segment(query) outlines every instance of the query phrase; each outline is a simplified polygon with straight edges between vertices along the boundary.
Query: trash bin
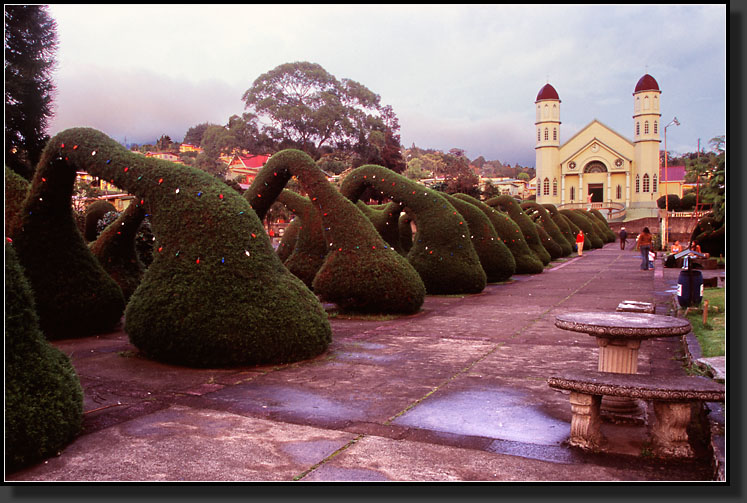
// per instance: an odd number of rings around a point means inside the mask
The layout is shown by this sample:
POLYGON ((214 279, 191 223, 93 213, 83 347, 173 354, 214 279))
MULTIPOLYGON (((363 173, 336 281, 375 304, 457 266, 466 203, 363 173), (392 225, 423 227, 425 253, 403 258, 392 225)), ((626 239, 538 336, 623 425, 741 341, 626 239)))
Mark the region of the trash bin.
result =
POLYGON ((680 306, 684 308, 698 306, 701 302, 703 294, 703 279, 701 271, 689 269, 682 269, 679 275, 677 293, 677 299, 680 306))

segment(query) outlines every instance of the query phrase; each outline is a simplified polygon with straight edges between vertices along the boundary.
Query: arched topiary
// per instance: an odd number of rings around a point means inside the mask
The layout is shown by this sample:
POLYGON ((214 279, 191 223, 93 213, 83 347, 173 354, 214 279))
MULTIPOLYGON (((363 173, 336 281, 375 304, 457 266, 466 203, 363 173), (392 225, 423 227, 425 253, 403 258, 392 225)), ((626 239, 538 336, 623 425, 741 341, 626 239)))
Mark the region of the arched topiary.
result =
POLYGON ((412 217, 405 211, 401 214, 398 222, 399 234, 399 241, 402 247, 403 254, 407 255, 412 247, 413 237, 412 225, 413 220, 412 217))
POLYGON ((9 473, 56 454, 79 433, 82 421, 83 394, 77 375, 67 356, 49 344, 40 330, 30 287, 11 245, 5 244, 5 371, 5 471, 9 473))
POLYGON ((585 217, 574 210, 562 209, 558 211, 570 220, 573 224, 584 232, 584 248, 587 249, 601 248, 603 244, 602 240, 596 234, 593 224, 585 217))
POLYGON ((282 238, 277 248, 276 252, 281 261, 285 262, 292 253, 295 247, 295 244, 300 230, 301 220, 296 218, 289 223, 284 230, 282 238))
POLYGON ((55 339, 87 336, 113 329, 119 323, 125 308, 125 301, 121 289, 90 252, 77 226, 71 205, 71 199, 76 172, 74 168, 66 169, 66 161, 51 153, 49 147, 37 168, 27 197, 24 203, 22 226, 14 238, 15 249, 31 285, 39 318, 40 327, 48 339, 55 339))
POLYGON ((594 229, 594 233, 597 238, 602 241, 602 246, 607 242, 613 242, 609 240, 611 237, 607 235, 607 230, 606 226, 601 223, 590 211, 582 209, 575 209, 574 211, 581 216, 591 223, 594 229))
POLYGON ((361 201, 357 201, 357 205, 372 223, 374 227, 386 242, 391 246, 401 255, 407 255, 400 242, 400 235, 399 222, 402 207, 399 203, 392 201, 386 204, 380 205, 368 205, 361 201))
POLYGON ((551 257, 541 242, 535 226, 531 219, 527 216, 513 197, 506 195, 489 198, 486 202, 487 206, 497 207, 508 214, 519 226, 524 237, 530 248, 545 265, 550 263, 551 257))
POLYGON ((331 339, 331 329, 323 308, 314 294, 279 261, 257 216, 239 194, 213 176, 201 170, 132 153, 100 132, 89 128, 74 128, 62 132, 49 141, 39 167, 52 164, 56 172, 74 174, 77 168, 108 180, 137 197, 133 204, 143 205, 150 216, 152 230, 158 242, 153 261, 127 305, 124 328, 133 344, 149 357, 169 363, 199 367, 280 363, 310 358, 324 352, 331 339))
POLYGON ((504 212, 489 206, 475 198, 466 194, 454 194, 454 197, 470 203, 482 210, 487 215, 497 234, 503 241, 513 256, 515 261, 516 274, 534 274, 541 273, 544 269, 543 263, 539 259, 529 247, 518 225, 504 212))
POLYGON ((594 217, 596 223, 603 234, 602 238, 604 242, 608 243, 616 241, 616 236, 609 226, 609 225, 606 219, 598 209, 592 209, 587 212, 590 216, 594 217))
POLYGON ((12 237, 21 226, 24 201, 27 196, 30 185, 28 181, 18 174, 6 166, 5 169, 5 232, 6 236, 12 237))
POLYGON ((96 240, 98 235, 97 225, 99 220, 106 214, 110 212, 117 212, 116 208, 109 202, 105 200, 97 200, 88 205, 85 212, 85 224, 84 237, 87 242, 92 242, 96 240))
POLYGON ((516 272, 516 263, 510 251, 498 234, 486 214, 480 209, 471 203, 447 194, 442 194, 467 221, 470 231, 471 240, 487 278, 488 283, 504 281, 510 278, 516 272))
POLYGON ((425 288, 419 276, 410 264, 381 238, 371 223, 354 203, 346 199, 328 182, 326 177, 307 154, 299 150, 287 149, 272 156, 258 174, 245 196, 259 216, 263 216, 292 175, 295 176, 305 191, 322 214, 322 224, 329 251, 313 282, 314 291, 325 301, 336 303, 340 308, 350 311, 374 313, 413 313, 419 310, 425 298, 425 288))
POLYGON ((284 188, 278 195, 277 201, 283 204, 295 215, 298 222, 295 243, 291 254, 284 260, 284 264, 292 273, 298 277, 310 288, 316 275, 323 263, 328 250, 323 234, 321 214, 317 208, 312 205, 310 199, 284 188))
POLYGON ((109 275, 114 279, 121 288, 126 302, 130 298, 141 281, 145 271, 145 266, 139 259, 135 244, 135 239, 139 228, 145 217, 145 212, 142 206, 130 204, 98 237, 95 241, 89 244, 89 248, 109 275))
MULTIPOLYGON (((542 227, 556 245, 560 247, 560 253, 559 257, 568 256, 573 252, 572 247, 563 235, 560 229, 556 224, 545 207, 535 202, 526 202, 520 205, 524 212, 536 223, 542 227)), ((545 242, 543 238, 543 243, 545 242)))
POLYGON ((541 243, 550 255, 551 256, 551 260, 555 260, 564 256, 563 254, 563 250, 559 244, 554 241, 546 231, 540 224, 535 222, 536 230, 541 243))
POLYGON ((549 215, 560 231, 562 236, 568 243, 572 251, 575 246, 575 237, 578 232, 578 228, 573 225, 568 218, 558 212, 557 208, 551 204, 541 204, 545 208, 549 215))
POLYGON ((667 194, 669 195, 660 196, 657 200, 657 208, 664 209, 668 208, 669 211, 679 211, 680 209, 681 201, 679 195, 675 194, 667 194))
POLYGON ((486 287, 486 275, 471 242, 468 224, 461 214, 439 193, 414 182, 384 167, 372 165, 364 165, 352 171, 344 180, 340 189, 342 194, 355 202, 366 188, 370 187, 408 208, 414 216, 417 230, 412 247, 406 257, 420 275, 429 294, 456 294, 481 292, 486 287))

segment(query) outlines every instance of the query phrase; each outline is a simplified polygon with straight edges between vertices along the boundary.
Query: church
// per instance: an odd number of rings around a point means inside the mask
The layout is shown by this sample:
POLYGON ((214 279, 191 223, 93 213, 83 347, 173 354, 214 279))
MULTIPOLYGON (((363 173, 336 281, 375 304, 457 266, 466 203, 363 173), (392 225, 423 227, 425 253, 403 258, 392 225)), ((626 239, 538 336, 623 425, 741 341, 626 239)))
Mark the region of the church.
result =
POLYGON ((560 98, 554 87, 548 83, 539 92, 536 99, 536 200, 540 203, 549 203, 558 206, 574 203, 604 203, 600 206, 625 208, 625 220, 658 216, 657 203, 660 187, 659 149, 661 128, 660 97, 661 91, 656 80, 647 73, 638 82, 633 93, 633 137, 632 141, 595 119, 564 143, 560 143, 560 98))

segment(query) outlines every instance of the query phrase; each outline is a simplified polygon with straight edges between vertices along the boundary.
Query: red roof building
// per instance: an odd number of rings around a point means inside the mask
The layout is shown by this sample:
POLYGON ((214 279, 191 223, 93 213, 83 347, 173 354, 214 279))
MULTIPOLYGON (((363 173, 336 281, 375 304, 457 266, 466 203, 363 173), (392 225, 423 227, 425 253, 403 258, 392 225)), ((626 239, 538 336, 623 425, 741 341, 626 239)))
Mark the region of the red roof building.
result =
POLYGON ((659 171, 660 175, 659 177, 661 181, 676 182, 681 182, 685 180, 686 166, 667 166, 665 176, 665 167, 660 165, 659 171))
POLYGON ((262 168, 269 158, 269 155, 248 155, 234 154, 231 160, 228 164, 228 179, 235 179, 241 184, 251 185, 258 172, 262 168))

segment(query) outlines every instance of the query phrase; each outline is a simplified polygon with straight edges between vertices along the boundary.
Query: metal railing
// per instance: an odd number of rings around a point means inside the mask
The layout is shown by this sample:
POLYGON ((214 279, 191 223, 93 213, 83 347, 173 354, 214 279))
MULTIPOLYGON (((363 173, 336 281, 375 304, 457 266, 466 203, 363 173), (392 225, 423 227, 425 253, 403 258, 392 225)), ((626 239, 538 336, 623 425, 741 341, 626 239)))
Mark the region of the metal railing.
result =
POLYGON ((580 202, 576 203, 567 203, 556 205, 557 209, 595 209, 599 211, 609 220, 616 220, 622 218, 626 215, 626 209, 625 204, 608 201, 610 202, 600 202, 584 203, 580 202))

